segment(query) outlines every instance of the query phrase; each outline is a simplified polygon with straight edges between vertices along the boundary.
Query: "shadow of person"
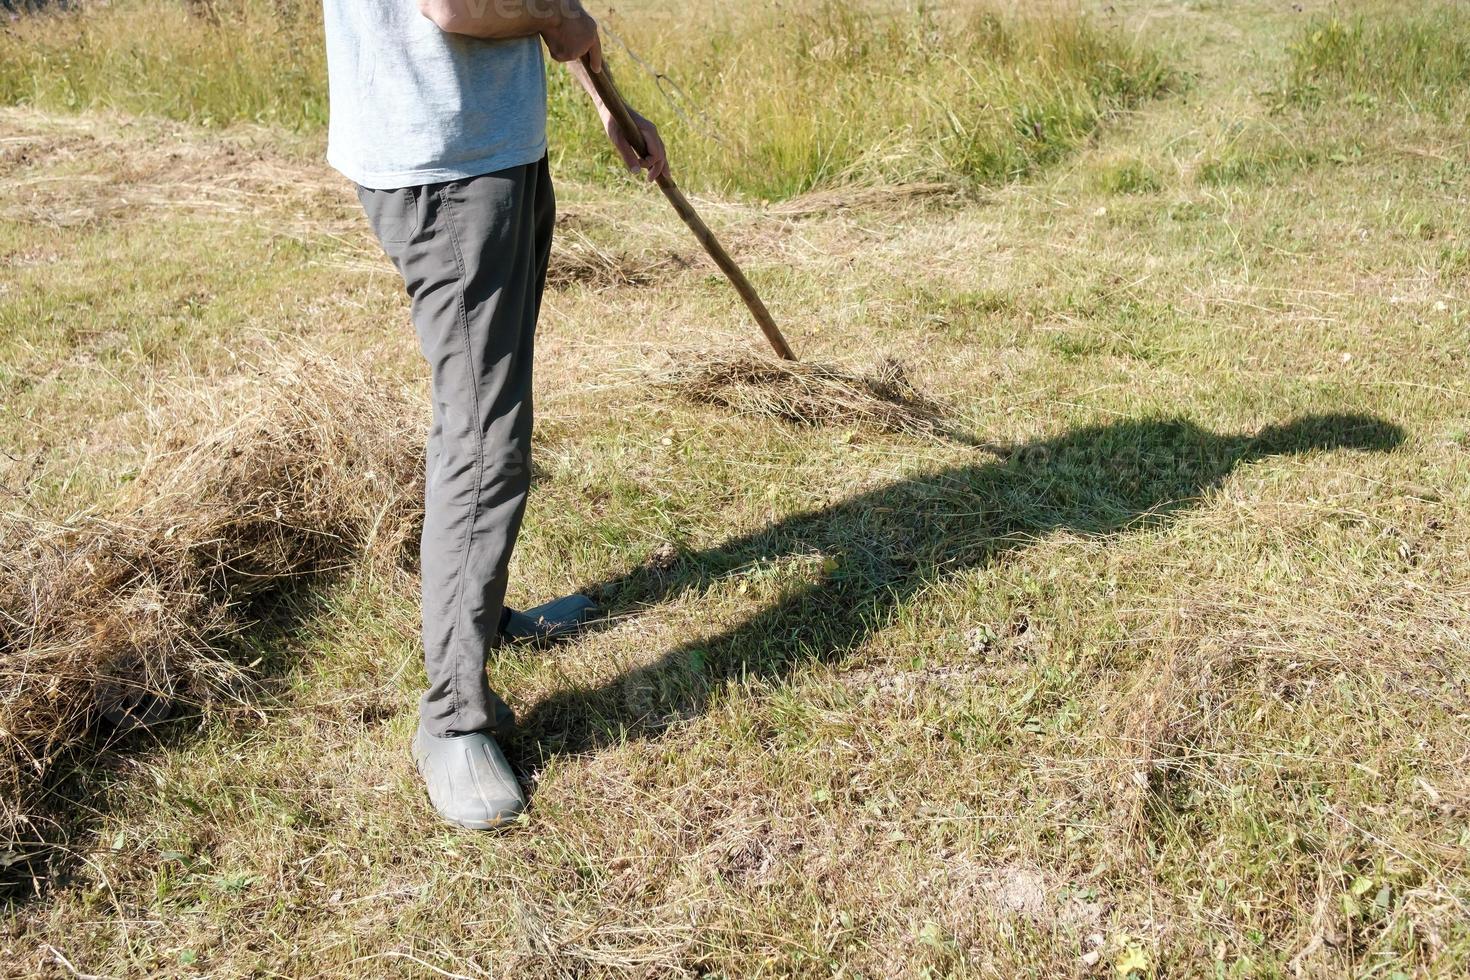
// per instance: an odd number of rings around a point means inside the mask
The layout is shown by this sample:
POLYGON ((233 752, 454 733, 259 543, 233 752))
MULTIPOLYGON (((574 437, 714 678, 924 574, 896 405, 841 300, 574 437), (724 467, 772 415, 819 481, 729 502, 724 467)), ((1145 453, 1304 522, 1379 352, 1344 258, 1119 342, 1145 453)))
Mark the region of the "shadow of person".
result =
POLYGON ((795 516, 677 561, 671 570, 648 568, 585 588, 615 615, 706 588, 723 576, 784 557, 806 557, 816 576, 730 628, 685 642, 650 664, 594 686, 567 689, 546 697, 523 717, 509 748, 518 757, 589 752, 622 740, 653 737, 672 723, 702 711, 707 694, 729 677, 775 678, 804 664, 837 659, 882 628, 889 614, 931 583, 998 561, 1056 530, 1104 536, 1158 524, 1191 505, 1240 466, 1263 457, 1316 450, 1388 451, 1403 441, 1403 431, 1394 424, 1363 414, 1309 415, 1250 434, 1217 434, 1181 419, 1134 419, 1078 429, 1061 436, 997 450, 997 458, 890 482, 828 507, 795 516))

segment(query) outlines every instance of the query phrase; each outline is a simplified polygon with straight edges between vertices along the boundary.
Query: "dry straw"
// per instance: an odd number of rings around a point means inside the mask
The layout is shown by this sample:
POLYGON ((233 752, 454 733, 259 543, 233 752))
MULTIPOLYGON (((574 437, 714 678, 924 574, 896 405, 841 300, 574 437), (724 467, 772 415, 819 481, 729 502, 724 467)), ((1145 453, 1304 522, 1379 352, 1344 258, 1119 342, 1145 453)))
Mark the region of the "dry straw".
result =
POLYGON ((215 702, 243 697, 249 690, 243 666, 231 660, 229 637, 249 622, 253 603, 299 579, 357 561, 392 562, 415 535, 420 513, 422 411, 417 399, 324 358, 275 360, 227 383, 181 398, 168 419, 161 420, 141 471, 111 518, 84 516, 56 524, 14 514, 0 518, 0 848, 16 850, 55 839, 57 827, 42 800, 50 775, 85 740, 154 719, 159 704, 215 702))
POLYGON ((901 363, 882 359, 871 372, 862 373, 819 364, 778 360, 769 356, 739 355, 676 368, 662 375, 660 382, 672 391, 695 402, 726 407, 743 414, 772 417, 801 425, 866 425, 886 432, 927 435, 949 435, 951 430, 942 407, 919 392, 909 380, 901 363))
MULTIPOLYGON (((279 595, 300 579, 352 565, 394 569, 421 521, 422 400, 325 357, 274 357, 226 381, 180 394, 158 420, 140 472, 109 516, 82 515, 57 524, 21 514, 0 515, 0 852, 18 853, 61 837, 54 806, 44 803, 49 780, 70 756, 93 739, 153 722, 175 704, 205 705, 244 701, 250 694, 251 675, 232 653, 231 636, 249 624, 260 600, 279 595)), ((869 424, 888 431, 931 434, 944 430, 942 412, 914 390, 897 363, 883 362, 871 375, 752 356, 713 361, 670 375, 667 382, 689 398, 804 424, 869 424)))
POLYGON ((614 251, 601 246, 586 234, 575 229, 560 229, 553 243, 553 255, 547 274, 547 286, 556 290, 578 286, 596 289, 624 286, 649 286, 688 266, 689 260, 673 252, 661 254, 644 252, 614 251))

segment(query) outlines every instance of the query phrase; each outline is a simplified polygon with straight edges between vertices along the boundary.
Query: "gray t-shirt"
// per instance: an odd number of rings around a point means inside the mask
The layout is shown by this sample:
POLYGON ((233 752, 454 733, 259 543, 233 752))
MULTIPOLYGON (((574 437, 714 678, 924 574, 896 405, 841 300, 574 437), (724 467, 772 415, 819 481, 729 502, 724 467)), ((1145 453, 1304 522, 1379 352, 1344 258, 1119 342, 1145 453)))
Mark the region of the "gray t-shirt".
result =
POLYGON ((355 183, 374 189, 395 189, 475 176, 538 161, 546 152, 546 80, 540 37, 491 42, 445 33, 419 12, 417 0, 324 0, 330 107, 327 162, 355 183))

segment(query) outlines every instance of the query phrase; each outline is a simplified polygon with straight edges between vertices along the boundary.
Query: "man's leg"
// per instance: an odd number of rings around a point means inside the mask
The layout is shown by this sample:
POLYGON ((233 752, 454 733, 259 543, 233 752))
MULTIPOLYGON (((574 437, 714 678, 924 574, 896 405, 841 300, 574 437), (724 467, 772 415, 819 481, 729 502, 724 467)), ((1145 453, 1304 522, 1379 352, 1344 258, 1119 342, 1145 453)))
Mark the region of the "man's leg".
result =
POLYGON ((484 660, 498 638, 506 587, 507 569, 522 520, 530 479, 534 331, 550 248, 555 201, 545 161, 471 179, 403 191, 363 191, 363 201, 380 239, 402 274, 412 302, 414 326, 431 372, 433 411, 426 470, 426 514, 422 544, 423 638, 430 685, 421 702, 421 722, 428 734, 443 736, 494 729, 508 724, 511 712, 488 687, 484 660))

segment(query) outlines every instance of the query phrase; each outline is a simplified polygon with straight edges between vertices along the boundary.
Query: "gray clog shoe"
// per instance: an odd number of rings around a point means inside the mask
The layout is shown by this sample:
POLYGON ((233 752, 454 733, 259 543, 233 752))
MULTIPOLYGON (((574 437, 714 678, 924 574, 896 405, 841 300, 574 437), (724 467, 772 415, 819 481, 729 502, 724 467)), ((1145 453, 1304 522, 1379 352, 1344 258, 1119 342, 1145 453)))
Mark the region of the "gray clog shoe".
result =
POLYGON ((525 808, 526 802, 515 777, 496 742, 488 734, 480 732, 449 736, 434 736, 420 725, 412 743, 412 755, 427 788, 430 800, 440 816, 449 822, 465 828, 487 830, 511 825, 525 808))
POLYGON ((501 628, 502 635, 510 643, 544 644, 570 638, 582 632, 598 608, 593 601, 577 593, 542 604, 522 612, 506 609, 501 628))

